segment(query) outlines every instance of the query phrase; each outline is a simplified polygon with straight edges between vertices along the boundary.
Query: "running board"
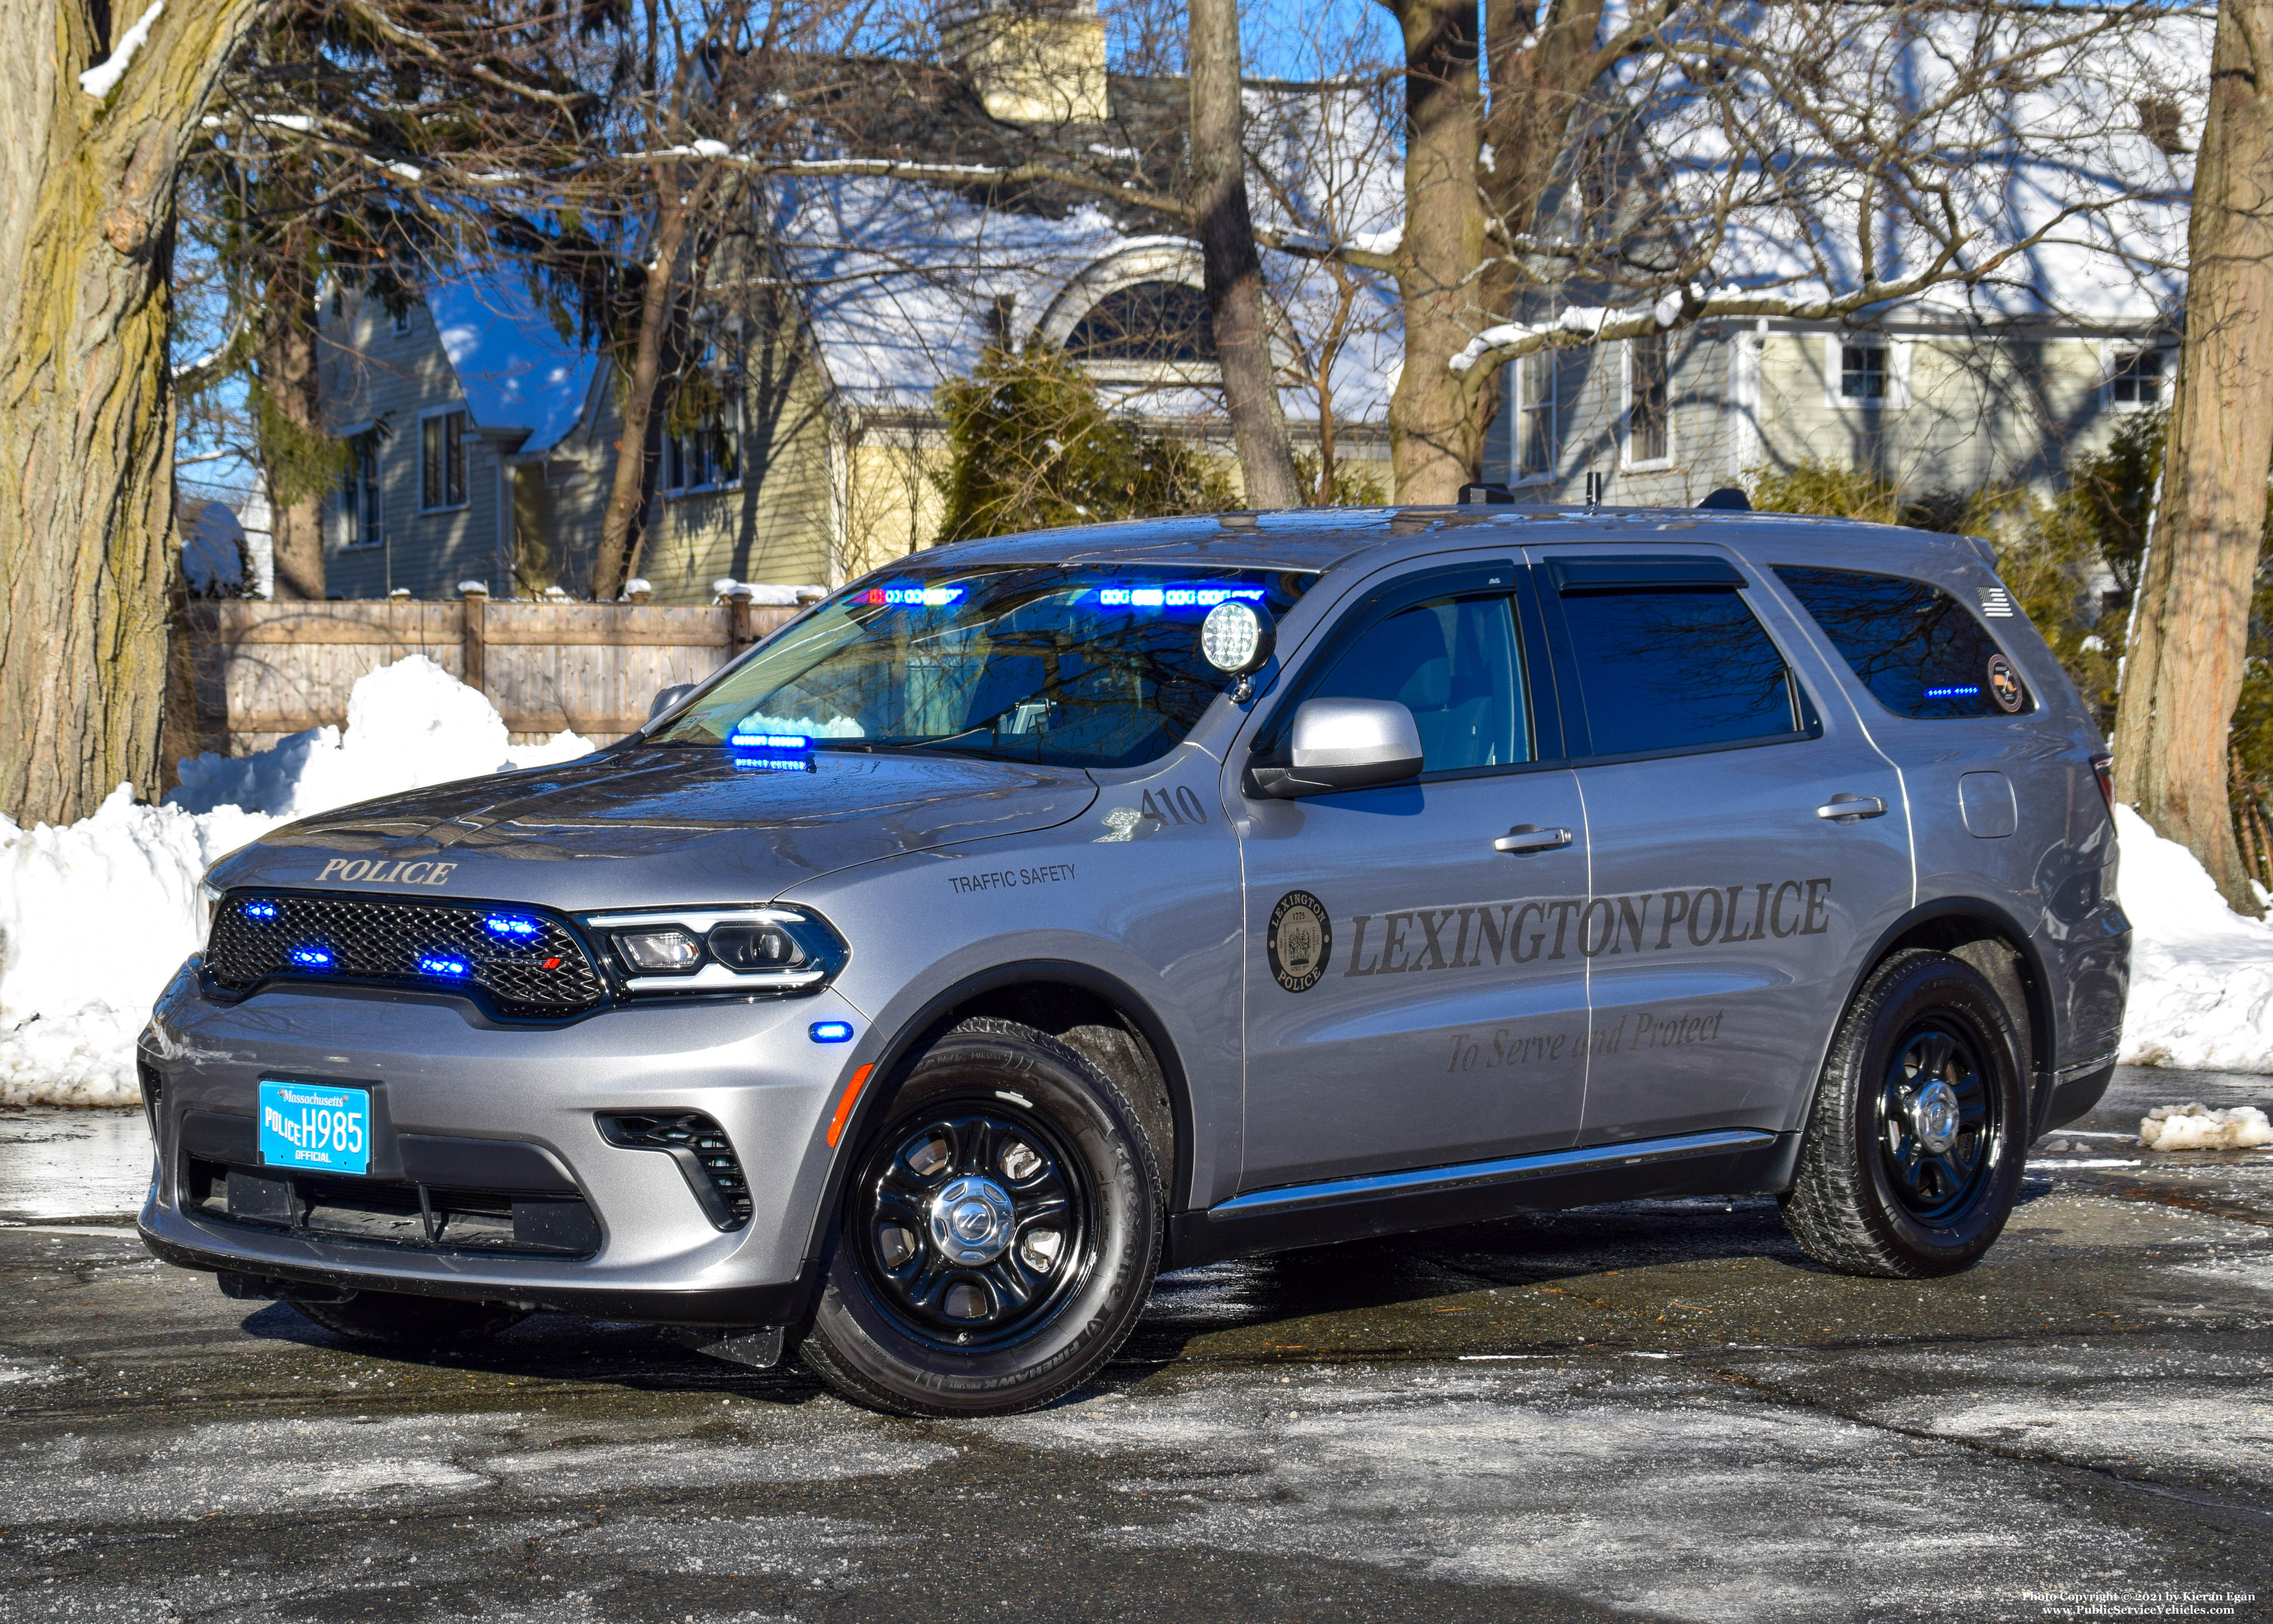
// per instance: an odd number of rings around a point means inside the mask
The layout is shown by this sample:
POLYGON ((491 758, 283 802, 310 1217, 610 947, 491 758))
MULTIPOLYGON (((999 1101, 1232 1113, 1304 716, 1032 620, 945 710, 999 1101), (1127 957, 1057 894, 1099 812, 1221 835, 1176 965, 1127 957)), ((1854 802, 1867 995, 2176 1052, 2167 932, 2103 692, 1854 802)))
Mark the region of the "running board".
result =
POLYGON ((1264 1190, 1243 1194, 1204 1210, 1172 1214, 1165 1267, 1183 1267, 1230 1257, 1299 1248, 1607 1202, 1691 1194, 1778 1192, 1790 1186, 1800 1135, 1753 1130, 1723 1130, 1264 1190))
POLYGON ((1241 1196, 1207 1209, 1210 1219, 1219 1221, 1283 1214, 1380 1199, 1450 1193, 1566 1175, 1601 1172, 1766 1148, 1780 1136, 1762 1131, 1729 1130, 1436 1168, 1402 1171, 1261 1191, 1241 1196))

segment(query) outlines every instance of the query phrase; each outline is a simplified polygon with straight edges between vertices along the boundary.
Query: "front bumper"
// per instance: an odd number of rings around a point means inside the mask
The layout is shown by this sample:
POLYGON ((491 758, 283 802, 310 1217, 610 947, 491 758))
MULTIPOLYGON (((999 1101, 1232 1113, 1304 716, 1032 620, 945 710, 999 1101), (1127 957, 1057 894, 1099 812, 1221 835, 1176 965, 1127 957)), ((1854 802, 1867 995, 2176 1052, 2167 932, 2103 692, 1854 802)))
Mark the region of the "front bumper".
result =
POLYGON ((231 1004, 207 999, 187 973, 168 988, 141 1041, 141 1061, 156 1072, 152 1116, 161 1171, 139 1226, 152 1252, 169 1263, 290 1282, 505 1302, 596 1316, 694 1325, 785 1324, 800 1312, 830 1158, 823 1132, 840 1091, 869 1048, 862 1014, 830 990, 806 998, 620 1006, 561 1026, 499 1026, 450 996, 276 989, 231 1004), (511 1240, 469 1248, 411 1226, 394 1242, 318 1232, 295 1216, 237 1205, 237 1179, 216 1179, 215 1127, 251 1128, 260 1079, 270 1076, 350 1085, 371 1091, 372 1194, 409 1190, 402 1147, 421 1141, 514 1141, 514 1157, 565 1172, 567 1200, 589 1215, 581 1256, 533 1256, 511 1240), (702 1112, 724 1129, 746 1177, 748 1219, 723 1230, 671 1155, 608 1141, 600 1130, 602 1113, 702 1112), (851 1020, 861 1041, 821 1046, 806 1035, 814 1020, 851 1020))

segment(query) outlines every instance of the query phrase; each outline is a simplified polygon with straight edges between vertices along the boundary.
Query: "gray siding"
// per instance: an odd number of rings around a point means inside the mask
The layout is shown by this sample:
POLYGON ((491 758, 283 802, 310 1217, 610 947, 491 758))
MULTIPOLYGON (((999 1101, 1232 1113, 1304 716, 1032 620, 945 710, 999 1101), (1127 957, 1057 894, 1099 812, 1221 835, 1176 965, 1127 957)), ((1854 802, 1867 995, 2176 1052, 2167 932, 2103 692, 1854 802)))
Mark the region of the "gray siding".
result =
MULTIPOLYGON (((1670 335, 1672 455, 1665 468, 1637 469, 1627 462, 1629 424, 1624 346, 1613 343, 1558 352, 1554 360, 1557 452, 1552 474, 1519 492, 1527 500, 1582 500, 1589 471, 1609 476, 1607 500, 1617 504, 1691 505, 1714 489, 1813 458, 1834 465, 1871 468, 1891 477, 1904 492, 1969 491, 1999 484, 2050 485, 2071 454, 2103 444, 2127 409, 2111 402, 2104 384, 2115 355, 2147 342, 2068 334, 1999 336, 1910 329, 1870 341, 1888 346, 1894 397, 1874 404, 1841 397, 1837 328, 1788 327, 1762 334, 1751 325, 1706 325, 1670 335), (1747 365, 1756 373, 1757 409, 1749 412, 1739 403, 1747 365), (1752 346, 1756 363, 1739 356, 1739 346, 1752 346)), ((1486 477, 1514 484, 1512 407, 1493 424, 1486 451, 1486 477)), ((1512 367, 1503 387, 1513 393, 1512 367)))

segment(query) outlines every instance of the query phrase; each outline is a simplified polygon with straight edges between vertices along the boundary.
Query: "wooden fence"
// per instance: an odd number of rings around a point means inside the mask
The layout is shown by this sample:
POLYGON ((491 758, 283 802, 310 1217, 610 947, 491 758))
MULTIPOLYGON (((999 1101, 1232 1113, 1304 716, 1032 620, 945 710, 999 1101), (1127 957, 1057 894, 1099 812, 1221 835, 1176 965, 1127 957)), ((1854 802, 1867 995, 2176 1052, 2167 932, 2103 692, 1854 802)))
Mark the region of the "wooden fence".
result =
POLYGON ((491 699, 517 743, 536 742, 567 728, 603 744, 641 725, 654 694, 662 687, 699 680, 799 612, 735 600, 712 608, 581 603, 494 602, 470 597, 461 602, 370 601, 285 602, 236 600, 191 603, 188 625, 200 748, 238 755, 269 747, 286 735, 324 725, 344 725, 350 691, 358 677, 411 654, 423 654, 491 699))

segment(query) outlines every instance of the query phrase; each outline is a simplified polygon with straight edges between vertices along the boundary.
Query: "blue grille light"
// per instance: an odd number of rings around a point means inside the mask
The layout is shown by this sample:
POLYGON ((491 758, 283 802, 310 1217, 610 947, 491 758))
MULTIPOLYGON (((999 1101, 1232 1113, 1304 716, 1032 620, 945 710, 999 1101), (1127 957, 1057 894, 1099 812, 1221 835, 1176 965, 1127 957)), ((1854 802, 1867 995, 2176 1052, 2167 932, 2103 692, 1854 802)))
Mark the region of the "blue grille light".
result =
POLYGON ((851 1041, 855 1034, 851 1023, 839 1020, 826 1020, 813 1023, 809 1028, 810 1040, 817 1043, 839 1043, 851 1041))
POLYGON ((332 952, 323 947, 302 946, 291 949, 289 957, 293 963, 304 968, 327 970, 334 966, 334 958, 332 952))
POLYGON ((271 922, 279 916, 278 906, 271 900, 251 900, 242 905, 240 911, 242 917, 258 922, 271 922))
POLYGON ((425 974, 452 978, 462 977, 470 974, 471 966, 463 959, 442 954, 431 954, 420 957, 419 968, 425 974))
POLYGON ((533 940, 541 935, 543 927, 539 921, 526 916, 510 915, 485 915, 483 921, 485 929, 492 935, 509 941, 525 942, 533 940))

